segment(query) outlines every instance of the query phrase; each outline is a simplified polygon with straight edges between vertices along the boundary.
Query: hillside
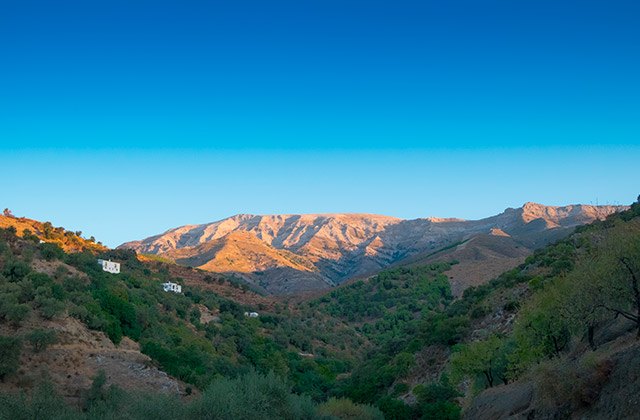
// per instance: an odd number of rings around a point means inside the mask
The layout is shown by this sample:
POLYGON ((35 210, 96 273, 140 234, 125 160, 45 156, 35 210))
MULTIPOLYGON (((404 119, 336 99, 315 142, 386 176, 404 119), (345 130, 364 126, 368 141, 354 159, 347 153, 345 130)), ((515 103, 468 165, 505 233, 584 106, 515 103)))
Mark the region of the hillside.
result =
POLYGON ((459 262, 447 272, 451 285, 453 295, 459 298, 467 287, 482 285, 500 274, 519 265, 524 262, 526 257, 531 254, 532 250, 499 229, 494 229, 488 234, 477 234, 462 242, 427 255, 420 255, 404 260, 399 264, 412 266, 428 264, 440 260, 459 262))
MULTIPOLYGON (((466 288, 458 299, 453 295, 453 272, 464 263, 483 266, 493 258, 523 259, 522 244, 511 237, 517 224, 480 233, 372 276, 350 281, 309 298, 285 299, 267 295, 236 276, 178 265, 155 256, 145 257, 125 249, 69 253, 31 237, 19 238, 12 229, 0 229, 0 403, 0 420, 45 407, 52 413, 75 413, 73 418, 92 418, 125 412, 129 418, 206 418, 211 412, 227 412, 238 418, 284 418, 443 419, 508 417, 509 413, 538 418, 625 418, 635 411, 636 364, 640 350, 637 339, 640 307, 633 299, 633 279, 640 278, 640 203, 630 209, 578 228, 571 235, 535 251, 516 267, 484 283, 466 288), (123 270, 117 275, 103 272, 95 261, 98 257, 120 262, 123 270), (168 280, 182 284, 184 294, 165 293, 159 285, 168 280), (260 313, 255 319, 244 315, 250 310, 260 313)), ((542 228, 539 217, 528 233, 542 228)), ((274 260, 288 254, 270 254, 274 260)))
POLYGON ((20 389, 36 396, 43 385, 55 404, 58 397, 76 407, 90 407, 93 392, 100 394, 96 405, 116 396, 107 389, 126 390, 128 396, 162 392, 174 403, 206 389, 221 378, 238 378, 255 371, 260 376, 247 381, 266 381, 265 386, 282 386, 282 392, 304 393, 306 407, 315 410, 312 400, 325 401, 335 376, 345 373, 356 359, 358 349, 368 348, 369 344, 363 336, 344 324, 332 322, 329 317, 313 311, 302 315, 281 302, 259 295, 240 280, 156 261, 142 262, 129 250, 109 250, 95 255, 89 252, 66 253, 55 245, 17 236, 13 229, 0 229, 0 401, 4 401, 0 416, 4 419, 4 407, 23 404, 9 395, 20 389), (101 270, 96 258, 107 258, 121 263, 121 273, 114 275, 101 270), (162 291, 161 282, 172 281, 183 285, 183 295, 162 291), (249 311, 260 313, 256 319, 244 315, 249 311), (273 371, 278 377, 262 377, 273 371), (101 370, 107 374, 99 380, 101 370))
POLYGON ((86 239, 81 236, 81 232, 77 232, 69 231, 61 227, 55 227, 49 222, 43 222, 23 217, 17 217, 4 215, 0 215, 0 228, 5 229, 15 229, 16 234, 21 237, 29 237, 33 236, 37 240, 55 244, 68 252, 74 252, 87 250, 93 252, 100 252, 108 249, 101 244, 96 242, 93 238, 86 239))
POLYGON ((548 419, 557 418, 633 418, 637 416, 640 357, 640 304, 638 293, 640 274, 640 203, 636 203, 627 211, 611 217, 604 222, 582 227, 568 239, 535 254, 519 271, 521 285, 507 286, 502 294, 511 295, 514 316, 501 334, 478 334, 452 356, 452 370, 469 378, 484 371, 497 381, 491 385, 485 378, 475 377, 475 388, 469 390, 465 419, 490 419, 511 416, 548 419), (472 367, 467 357, 472 355, 484 360, 472 367), (487 365, 488 360, 502 360, 492 366, 487 365), (515 288, 520 288, 519 297, 515 298, 515 288))
POLYGON ((459 299, 452 299, 448 287, 440 288, 438 281, 455 269, 456 264, 413 265, 385 271, 372 278, 353 282, 311 302, 313 306, 342 320, 364 334, 377 345, 338 386, 345 395, 359 402, 377 404, 389 419, 434 418, 453 419, 463 416, 470 419, 524 418, 631 418, 637 411, 637 362, 640 352, 638 339, 640 306, 634 296, 640 274, 640 204, 634 204, 630 210, 609 216, 607 220, 582 227, 569 237, 538 250, 515 269, 507 271, 485 284, 468 288, 459 299), (424 300, 424 290, 440 291, 439 300, 424 300))
POLYGON ((238 215, 213 223, 183 226, 143 240, 122 244, 119 248, 132 249, 141 254, 155 254, 173 260, 179 264, 201 268, 214 272, 235 273, 275 294, 285 294, 316 290, 341 283, 351 278, 370 275, 392 265, 419 261, 432 262, 431 254, 458 243, 469 250, 451 256, 461 263, 453 274, 456 294, 471 285, 487 281, 502 271, 516 266, 535 249, 567 235, 577 226, 604 218, 610 214, 624 209, 624 206, 599 206, 575 205, 556 207, 527 203, 519 209, 506 209, 502 214, 475 221, 435 218, 408 220, 367 214, 281 215, 266 216, 238 215), (478 260, 485 260, 484 268, 478 269, 478 260), (519 247, 517 252, 496 250, 519 247))

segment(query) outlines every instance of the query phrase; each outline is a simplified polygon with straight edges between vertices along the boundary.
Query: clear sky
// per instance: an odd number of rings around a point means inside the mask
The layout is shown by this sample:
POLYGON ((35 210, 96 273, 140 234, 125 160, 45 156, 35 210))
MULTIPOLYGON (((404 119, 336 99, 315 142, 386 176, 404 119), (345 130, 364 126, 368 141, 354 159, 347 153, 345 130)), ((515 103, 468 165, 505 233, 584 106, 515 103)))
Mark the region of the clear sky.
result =
POLYGON ((91 235, 111 246, 183 224, 208 222, 239 213, 368 212, 409 218, 431 216, 481 218, 532 200, 548 204, 633 202, 640 190, 640 1, 487 0, 407 1, 298 0, 294 1, 34 1, 1 1, 0 33, 0 207, 91 235))

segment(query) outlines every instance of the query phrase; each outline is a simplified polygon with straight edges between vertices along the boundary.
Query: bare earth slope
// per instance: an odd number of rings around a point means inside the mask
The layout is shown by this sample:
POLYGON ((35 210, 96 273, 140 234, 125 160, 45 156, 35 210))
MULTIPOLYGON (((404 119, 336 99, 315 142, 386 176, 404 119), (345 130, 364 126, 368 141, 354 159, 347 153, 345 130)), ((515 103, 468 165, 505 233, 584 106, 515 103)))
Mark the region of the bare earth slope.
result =
POLYGON ((527 247, 513 239, 511 236, 493 233, 489 234, 478 234, 455 246, 426 256, 419 255, 402 262, 402 264, 415 265, 431 263, 438 260, 459 261, 446 273, 449 277, 454 296, 460 296, 467 287, 480 285, 506 271, 515 267, 524 262, 525 258, 533 251, 527 247))
POLYGON ((566 235, 576 226, 604 218, 611 213, 623 210, 624 206, 602 206, 574 205, 555 207, 527 202, 522 208, 509 208, 499 215, 472 221, 453 219, 430 218, 407 220, 370 214, 238 215, 213 223, 183 226, 143 240, 125 243, 119 247, 132 249, 140 253, 161 255, 184 265, 196 267, 215 272, 236 272, 273 293, 292 293, 326 288, 354 277, 372 274, 392 264, 431 260, 436 257, 459 260, 461 264, 453 271, 454 289, 458 292, 472 284, 480 283, 507 269, 517 265, 534 249, 566 235), (457 248, 437 256, 434 252, 459 243, 457 248))

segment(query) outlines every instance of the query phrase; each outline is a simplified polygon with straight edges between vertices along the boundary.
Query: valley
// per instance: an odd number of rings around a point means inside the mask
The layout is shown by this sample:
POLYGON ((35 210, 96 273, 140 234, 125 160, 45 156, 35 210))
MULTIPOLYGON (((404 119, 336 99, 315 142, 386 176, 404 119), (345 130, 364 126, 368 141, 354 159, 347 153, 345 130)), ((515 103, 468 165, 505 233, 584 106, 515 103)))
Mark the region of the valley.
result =
POLYGON ((209 225, 189 226, 111 250, 61 228, 42 229, 43 223, 12 217, 3 217, 0 233, 0 381, 1 419, 17 418, 45 406, 52 418, 102 418, 117 412, 130 418, 210 418, 208 413, 220 413, 218 417, 377 419, 491 419, 512 416, 555 418, 579 413, 580 418, 627 417, 634 411, 634 374, 640 348, 637 339, 640 308, 633 299, 633 279, 640 278, 640 204, 616 207, 571 206, 551 207, 529 203, 480 221, 421 219, 411 221, 367 215, 237 217, 209 225), (121 269, 117 274, 103 272, 97 258, 119 262, 121 269), (182 293, 164 292, 161 285, 167 281, 181 285, 182 293), (302 287, 311 277, 324 287, 302 287), (269 270, 281 270, 280 278, 269 270))

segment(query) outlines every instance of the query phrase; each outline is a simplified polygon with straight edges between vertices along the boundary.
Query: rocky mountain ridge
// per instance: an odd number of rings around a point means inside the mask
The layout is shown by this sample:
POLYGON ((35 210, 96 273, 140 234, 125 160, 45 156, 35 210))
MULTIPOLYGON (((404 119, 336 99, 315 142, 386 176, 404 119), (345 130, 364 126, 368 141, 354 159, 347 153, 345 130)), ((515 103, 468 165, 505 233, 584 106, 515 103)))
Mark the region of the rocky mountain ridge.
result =
MULTIPOLYGON (((182 226, 140 241, 127 242, 119 247, 131 249, 143 254, 157 254, 173 260, 177 263, 216 272, 235 272, 277 294, 325 288, 357 276, 372 274, 388 266, 419 258, 455 244, 465 242, 477 235, 488 235, 492 238, 510 238, 522 248, 518 254, 526 255, 534 249, 568 234, 574 227, 600 219, 627 208, 623 206, 572 205, 557 207, 528 202, 519 208, 508 208, 500 214, 479 220, 466 220, 434 217, 409 220, 386 216, 366 214, 238 215, 212 223, 182 226)), ((520 260, 510 255, 514 264, 520 260)))

